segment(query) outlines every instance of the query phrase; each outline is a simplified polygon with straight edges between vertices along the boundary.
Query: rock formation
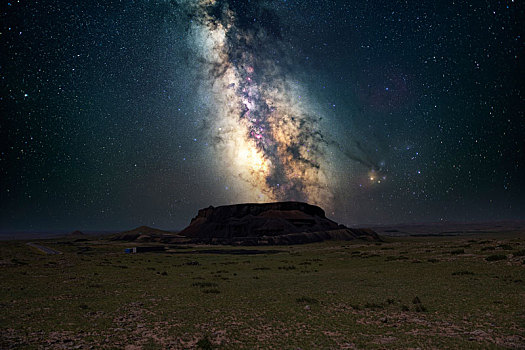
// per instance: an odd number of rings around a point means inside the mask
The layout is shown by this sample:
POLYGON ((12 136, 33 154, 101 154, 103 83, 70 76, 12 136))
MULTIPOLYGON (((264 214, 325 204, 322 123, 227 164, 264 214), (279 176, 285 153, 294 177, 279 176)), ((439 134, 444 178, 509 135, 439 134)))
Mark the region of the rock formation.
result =
POLYGON ((178 234, 192 238, 196 241, 209 243, 254 245, 261 244, 292 244, 316 242, 331 239, 347 240, 354 239, 379 240, 379 236, 371 230, 363 229, 350 229, 325 217, 325 213, 320 207, 300 202, 279 202, 259 204, 249 203, 215 207, 210 207, 199 210, 197 216, 192 219, 190 225, 178 234))

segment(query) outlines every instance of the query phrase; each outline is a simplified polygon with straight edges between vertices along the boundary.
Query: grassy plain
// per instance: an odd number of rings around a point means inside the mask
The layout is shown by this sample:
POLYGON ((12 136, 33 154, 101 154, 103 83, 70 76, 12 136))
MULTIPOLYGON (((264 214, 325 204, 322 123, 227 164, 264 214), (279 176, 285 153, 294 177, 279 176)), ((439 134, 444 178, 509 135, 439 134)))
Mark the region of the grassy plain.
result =
POLYGON ((461 348, 525 348, 525 236, 500 233, 454 237, 424 237, 384 238, 386 242, 326 242, 306 245, 263 247, 191 246, 174 247, 169 253, 124 254, 126 244, 97 240, 75 242, 71 240, 45 240, 38 243, 64 253, 59 255, 46 255, 22 241, 0 242, 0 348, 135 349, 193 348, 212 349, 261 348, 288 349, 461 348))

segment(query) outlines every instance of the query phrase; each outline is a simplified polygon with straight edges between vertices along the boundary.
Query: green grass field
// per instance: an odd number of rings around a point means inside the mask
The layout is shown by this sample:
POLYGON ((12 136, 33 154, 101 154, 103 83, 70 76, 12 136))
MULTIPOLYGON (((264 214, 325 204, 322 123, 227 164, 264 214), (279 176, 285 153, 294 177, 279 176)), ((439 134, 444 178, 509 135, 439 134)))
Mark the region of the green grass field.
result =
POLYGON ((464 348, 525 348, 525 236, 502 234, 454 237, 386 238, 383 243, 331 242, 296 246, 244 247, 208 246, 176 247, 168 253, 123 254, 126 244, 97 240, 78 242, 59 240, 39 241, 43 245, 61 251, 62 255, 46 255, 20 241, 0 242, 0 348, 135 349, 193 348, 212 349, 262 348, 283 349, 464 348))

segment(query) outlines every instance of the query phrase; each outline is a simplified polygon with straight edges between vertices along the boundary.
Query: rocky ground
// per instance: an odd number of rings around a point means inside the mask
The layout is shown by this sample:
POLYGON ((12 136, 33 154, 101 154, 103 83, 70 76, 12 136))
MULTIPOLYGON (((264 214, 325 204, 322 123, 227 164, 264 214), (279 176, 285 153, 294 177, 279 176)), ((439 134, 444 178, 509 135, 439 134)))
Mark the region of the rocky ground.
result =
POLYGON ((500 233, 476 236, 407 238, 385 238, 384 242, 351 241, 347 242, 334 241, 304 245, 263 247, 177 246, 163 253, 123 254, 126 243, 91 240, 79 242, 54 240, 39 243, 64 253, 59 255, 46 255, 22 242, 4 242, 0 248, 0 293, 1 315, 0 348, 4 349, 183 349, 200 348, 349 349, 392 348, 396 349, 459 348, 525 348, 525 242, 521 235, 500 233))

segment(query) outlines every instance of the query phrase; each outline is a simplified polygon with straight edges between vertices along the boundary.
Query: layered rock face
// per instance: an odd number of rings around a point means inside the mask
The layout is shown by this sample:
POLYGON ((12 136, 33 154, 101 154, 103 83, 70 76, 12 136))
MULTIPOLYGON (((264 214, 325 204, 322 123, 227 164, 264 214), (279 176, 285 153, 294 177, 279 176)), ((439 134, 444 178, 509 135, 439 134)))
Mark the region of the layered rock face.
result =
POLYGON ((325 213, 320 207, 300 202, 279 202, 259 204, 251 203, 206 208, 199 210, 198 215, 192 219, 190 225, 178 234, 204 242, 230 244, 291 244, 315 242, 331 239, 349 240, 357 238, 371 240, 380 240, 376 233, 370 230, 350 229, 325 217, 325 213))

